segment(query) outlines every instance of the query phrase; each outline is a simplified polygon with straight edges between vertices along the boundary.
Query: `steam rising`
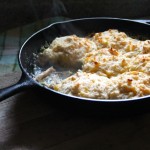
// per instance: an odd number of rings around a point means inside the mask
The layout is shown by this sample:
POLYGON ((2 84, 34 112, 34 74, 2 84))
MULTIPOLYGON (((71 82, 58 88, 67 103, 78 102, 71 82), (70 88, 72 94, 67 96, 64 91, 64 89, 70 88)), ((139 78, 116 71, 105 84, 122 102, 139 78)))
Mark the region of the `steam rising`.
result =
POLYGON ((62 16, 67 14, 67 12, 66 8, 61 0, 53 0, 52 2, 51 11, 51 15, 56 16, 62 16))

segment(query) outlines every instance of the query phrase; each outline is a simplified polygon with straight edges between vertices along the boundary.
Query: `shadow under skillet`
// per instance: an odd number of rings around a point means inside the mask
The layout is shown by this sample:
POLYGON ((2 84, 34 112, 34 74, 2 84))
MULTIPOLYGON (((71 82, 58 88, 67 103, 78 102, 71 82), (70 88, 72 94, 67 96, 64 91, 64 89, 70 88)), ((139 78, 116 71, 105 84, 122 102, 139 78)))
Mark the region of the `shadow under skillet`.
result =
MULTIPOLYGON (((9 101, 14 100, 11 110, 7 113, 9 117, 11 114, 11 121, 9 129, 6 129, 9 138, 1 145, 0 143, 0 148, 6 149, 18 147, 36 148, 36 150, 41 149, 45 147, 51 147, 58 144, 62 143, 65 141, 81 136, 99 128, 104 122, 107 123, 112 121, 108 119, 102 119, 88 116, 80 115, 77 113, 72 111, 66 110, 59 105, 59 107, 50 102, 55 97, 50 97, 49 99, 39 91, 35 90, 32 91, 26 92, 18 94, 15 96, 8 99, 9 101)), ((2 132, 5 134, 5 131, 2 132)))
MULTIPOLYGON (((6 125, 6 127, 1 133, 1 135, 5 134, 7 138, 4 143, 0 143, 0 148, 8 150, 8 149, 12 149, 17 147, 21 148, 34 149, 38 150, 46 148, 56 147, 66 142, 74 141, 79 138, 84 141, 86 138, 90 139, 91 143, 96 144, 96 146, 106 147, 108 148, 112 145, 116 146, 115 140, 119 137, 119 142, 123 142, 121 140, 125 138, 124 136, 130 137, 130 134, 143 125, 137 125, 143 117, 143 115, 132 115, 132 114, 124 116, 118 115, 113 116, 109 115, 93 114, 89 113, 83 114, 88 111, 83 111, 79 110, 83 107, 72 107, 69 105, 63 106, 63 101, 59 104, 57 100, 55 100, 59 97, 50 96, 52 97, 47 97, 46 93, 38 89, 34 90, 34 88, 32 91, 24 92, 16 95, 6 100, 8 104, 6 105, 11 105, 11 109, 7 113, 6 119, 10 119, 10 125, 6 125), (86 137, 86 135, 89 135, 94 133, 93 137, 86 137), (94 139, 95 132, 97 137, 94 139), (110 142, 105 142, 106 139, 110 142), (119 133, 121 130, 122 134, 119 133), (117 133, 117 137, 115 137, 117 133), (70 106, 70 108, 67 107, 70 106)), ((88 143, 84 143, 78 146, 80 147, 85 146, 87 147, 88 143)), ((61 101, 61 99, 58 100, 61 101)))

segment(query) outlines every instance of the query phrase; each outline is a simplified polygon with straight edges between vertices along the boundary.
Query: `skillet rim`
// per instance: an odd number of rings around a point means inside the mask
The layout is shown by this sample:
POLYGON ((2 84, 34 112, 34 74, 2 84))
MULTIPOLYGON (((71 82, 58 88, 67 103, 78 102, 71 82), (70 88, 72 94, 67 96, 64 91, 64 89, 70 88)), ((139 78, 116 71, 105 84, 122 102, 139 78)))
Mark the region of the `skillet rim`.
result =
POLYGON ((54 92, 54 93, 59 95, 64 96, 71 99, 76 99, 89 102, 107 103, 123 103, 136 102, 148 100, 150 97, 150 95, 135 98, 125 99, 97 99, 81 97, 65 94, 54 90, 47 87, 41 84, 35 80, 34 79, 26 70, 23 66, 22 63, 21 58, 21 54, 25 46, 28 42, 28 41, 39 33, 55 25, 60 24, 68 23, 72 22, 88 20, 117 20, 131 22, 138 24, 143 24, 147 26, 150 26, 150 24, 142 22, 140 22, 136 20, 129 19, 123 18, 104 17, 89 17, 87 18, 82 18, 66 20, 63 21, 59 21, 52 23, 49 25, 39 30, 34 33, 28 38, 27 39, 23 44, 20 49, 18 55, 19 65, 22 71, 30 80, 32 82, 36 85, 37 85, 42 88, 49 91, 50 92, 54 92))

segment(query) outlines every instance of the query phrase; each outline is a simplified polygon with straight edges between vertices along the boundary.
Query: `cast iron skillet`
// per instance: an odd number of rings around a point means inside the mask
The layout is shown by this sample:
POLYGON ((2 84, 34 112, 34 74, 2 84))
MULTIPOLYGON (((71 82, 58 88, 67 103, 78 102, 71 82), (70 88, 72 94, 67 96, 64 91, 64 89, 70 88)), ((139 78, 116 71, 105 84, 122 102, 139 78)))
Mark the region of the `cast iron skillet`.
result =
POLYGON ((117 29, 124 32, 128 33, 129 35, 137 37, 141 39, 145 38, 150 39, 150 25, 146 23, 143 23, 126 19, 116 18, 106 18, 102 17, 102 18, 97 17, 95 18, 85 18, 66 21, 58 22, 52 24, 47 27, 40 30, 27 39, 25 43, 22 46, 19 52, 18 58, 20 67, 22 71, 22 75, 20 80, 16 84, 6 88, 0 90, 0 101, 1 101, 21 91, 28 89, 38 88, 46 94, 48 94, 49 99, 53 100, 52 96, 56 96, 58 98, 53 98, 62 102, 64 100, 68 102, 74 102, 79 104, 84 103, 88 104, 91 108, 94 104, 94 108, 97 107, 101 106, 100 110, 101 109, 108 108, 109 110, 113 108, 119 107, 120 109, 124 108, 127 109, 131 108, 132 109, 136 107, 140 108, 144 106, 141 104, 148 105, 150 96, 146 96, 135 99, 116 99, 118 100, 93 99, 71 96, 66 95, 53 90, 43 86, 34 80, 33 79, 33 73, 34 59, 33 54, 37 54, 40 50, 41 46, 45 44, 45 41, 51 42, 54 38, 62 36, 75 34, 79 36, 86 36, 92 33, 103 31, 110 29, 117 29), (124 107, 124 106, 128 106, 129 107, 124 107))

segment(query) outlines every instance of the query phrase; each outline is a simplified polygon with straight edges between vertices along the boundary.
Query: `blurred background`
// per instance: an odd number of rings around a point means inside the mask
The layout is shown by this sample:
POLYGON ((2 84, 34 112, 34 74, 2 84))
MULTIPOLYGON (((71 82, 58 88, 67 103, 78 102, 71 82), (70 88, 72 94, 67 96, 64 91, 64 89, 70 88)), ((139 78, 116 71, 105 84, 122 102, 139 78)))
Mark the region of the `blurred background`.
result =
POLYGON ((112 17, 133 18, 138 18, 150 16, 150 0, 25 0, 27 1, 19 0, 0 0, 0 31, 6 30, 6 29, 24 25, 39 20, 46 18, 56 17, 77 18, 86 17, 107 16, 112 17))

